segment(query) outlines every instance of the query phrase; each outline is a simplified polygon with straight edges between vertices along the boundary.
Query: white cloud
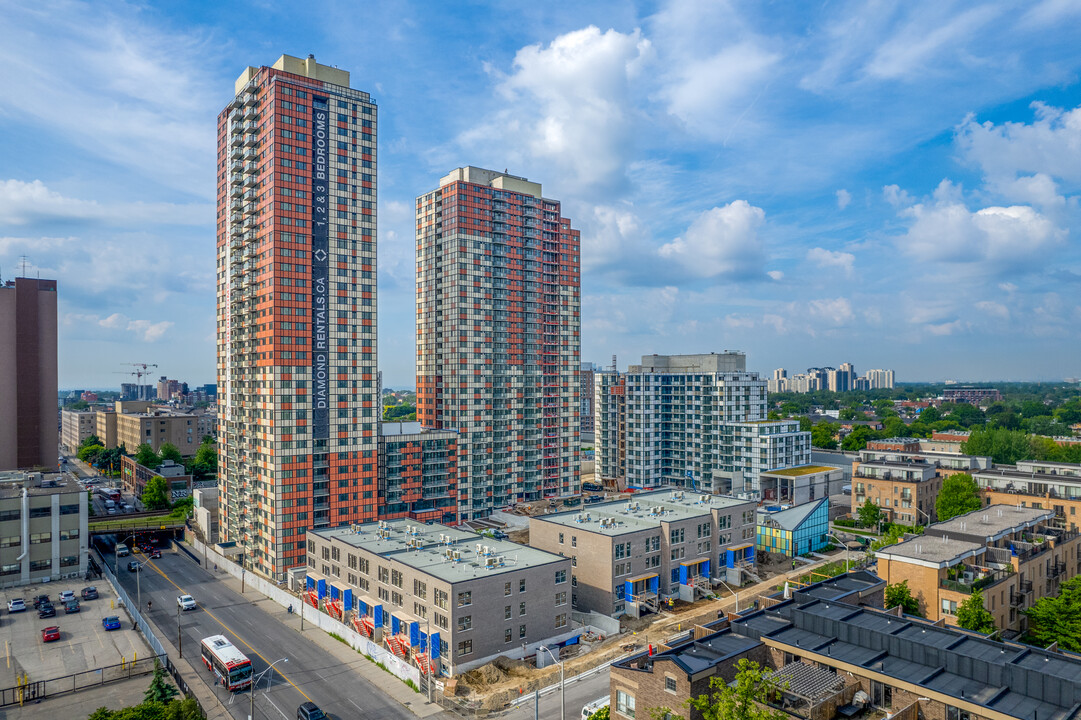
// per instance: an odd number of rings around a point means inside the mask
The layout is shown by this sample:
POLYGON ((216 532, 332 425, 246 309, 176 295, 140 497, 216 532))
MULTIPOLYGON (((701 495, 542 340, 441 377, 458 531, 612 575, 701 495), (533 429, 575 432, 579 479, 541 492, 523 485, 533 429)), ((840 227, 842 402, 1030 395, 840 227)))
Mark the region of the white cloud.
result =
POLYGON ((138 338, 147 342, 154 342, 163 338, 174 325, 173 321, 163 321, 155 322, 143 319, 132 319, 121 313, 114 313, 105 317, 93 314, 70 313, 64 316, 64 324, 69 327, 78 325, 93 324, 106 329, 130 332, 138 338))
POLYGON ((867 76, 878 80, 913 80, 922 75, 932 62, 947 52, 963 52, 965 40, 971 37, 984 25, 1001 13, 1001 9, 990 6, 980 6, 952 15, 952 8, 943 7, 930 11, 915 9, 908 21, 903 23, 893 36, 880 44, 864 69, 867 76))
POLYGON ((961 203, 953 200, 937 200, 929 204, 920 203, 902 211, 901 216, 912 220, 907 233, 896 239, 897 244, 902 251, 918 260, 964 263, 985 263, 999 269, 1015 268, 1021 265, 1045 264, 1047 258, 1045 253, 1064 242, 1066 232, 1029 206, 989 207, 973 212, 961 203))
POLYGON ((189 191, 202 187, 204 195, 213 196, 214 123, 208 120, 221 93, 210 90, 218 78, 208 75, 205 60, 212 52, 208 39, 174 29, 162 30, 144 23, 133 8, 61 1, 4 5, 5 39, 0 45, 0 63, 5 68, 0 110, 9 117, 50 130, 65 142, 73 143, 108 162, 119 164, 153 180, 189 191))
POLYGON ((765 252, 758 232, 765 219, 765 212, 741 199, 720 207, 715 207, 701 214, 682 236, 658 249, 659 256, 679 262, 688 273, 699 277, 722 277, 751 278, 762 275, 765 252))
POLYGON ((843 269, 847 276, 852 274, 855 256, 851 253, 832 251, 817 247, 807 251, 807 260, 813 263, 819 267, 837 267, 843 269))
POLYGON ((840 189, 836 191, 837 204, 839 209, 843 210, 850 204, 852 197, 850 193, 845 189, 840 189))
POLYGON ((959 319, 949 322, 934 324, 929 324, 925 325, 925 329, 933 335, 938 336, 947 336, 955 334, 968 328, 968 324, 959 319))
POLYGON ((974 116, 970 116, 958 127, 956 140, 963 154, 981 167, 985 174, 993 178, 1011 179, 1020 174, 1040 174, 1073 182, 1081 181, 1081 106, 1068 111, 1038 102, 1032 104, 1036 117, 1032 123, 1007 122, 999 125, 990 122, 978 123, 974 116))
POLYGON ((645 231, 635 212, 630 208, 602 205, 592 207, 592 214, 583 218, 582 227, 581 262, 583 271, 597 270, 603 267, 615 265, 625 258, 644 252, 645 231))
POLYGON ((97 202, 68 197, 51 190, 39 180, 28 182, 15 179, 0 181, 0 224, 25 225, 41 222, 100 222, 115 225, 142 227, 151 222, 156 224, 207 225, 213 223, 214 209, 213 204, 179 205, 168 203, 121 203, 104 205, 97 202))
POLYGON ((905 191, 895 184, 891 184, 883 187, 883 197, 889 204, 895 207, 906 207, 913 203, 913 198, 905 191))
POLYGON ((974 304, 976 309, 991 316, 1004 320, 1008 320, 1010 316, 1009 309, 1004 305, 1000 303, 992 301, 980 301, 974 304))
POLYGON ((767 313, 763 315, 763 323, 774 328, 775 332, 779 334, 785 334, 787 331, 787 326, 786 321, 781 315, 767 313))
POLYGON ((520 163, 534 158, 560 171, 563 180, 576 191, 603 189, 623 182, 629 145, 632 140, 629 96, 631 79, 637 75, 650 55, 650 44, 638 30, 628 33, 589 27, 557 36, 549 45, 530 45, 516 52, 513 72, 503 78, 499 88, 508 105, 493 118, 460 136, 458 141, 469 149, 520 163))
POLYGON ((851 303, 847 298, 835 298, 831 299, 818 299, 799 304, 795 309, 803 309, 811 319, 812 325, 819 323, 835 326, 841 326, 850 323, 855 317, 851 303))
POLYGON ((775 270, 766 271, 768 276, 775 281, 779 281, 783 279, 784 275, 783 271, 775 270))

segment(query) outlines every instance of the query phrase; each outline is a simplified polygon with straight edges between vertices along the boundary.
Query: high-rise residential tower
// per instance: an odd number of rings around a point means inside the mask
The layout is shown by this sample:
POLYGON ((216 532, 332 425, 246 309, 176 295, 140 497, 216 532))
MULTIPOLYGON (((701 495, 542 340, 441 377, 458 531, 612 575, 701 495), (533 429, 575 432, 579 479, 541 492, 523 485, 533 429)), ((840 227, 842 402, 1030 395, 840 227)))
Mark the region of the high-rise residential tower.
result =
POLYGON ((578 492, 580 324, 579 234, 561 214, 559 202, 543 197, 540 184, 502 172, 463 166, 442 178, 438 188, 417 198, 417 419, 427 428, 458 430, 458 520, 482 517, 511 502, 578 492))
POLYGON ((306 564, 305 531, 377 518, 378 397, 376 331, 376 107, 368 93, 350 88, 349 72, 283 54, 272 66, 248 67, 235 83, 235 97, 218 116, 217 290, 217 342, 222 540, 234 541, 246 567, 280 579, 288 568, 306 564))
POLYGON ((0 470, 41 467, 56 468, 59 437, 57 422, 58 355, 57 350, 57 281, 31 278, 18 278, 0 285, 0 470))

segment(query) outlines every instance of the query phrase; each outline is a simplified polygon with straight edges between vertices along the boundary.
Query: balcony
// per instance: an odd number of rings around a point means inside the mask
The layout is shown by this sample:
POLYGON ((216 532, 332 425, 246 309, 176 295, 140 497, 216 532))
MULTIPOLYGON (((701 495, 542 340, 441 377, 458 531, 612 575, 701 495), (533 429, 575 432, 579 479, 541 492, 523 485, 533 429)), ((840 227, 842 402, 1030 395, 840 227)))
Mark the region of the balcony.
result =
POLYGON ((1010 596, 1010 605, 1014 607, 1023 607, 1026 603, 1026 599, 1024 595, 1013 591, 1011 591, 1010 596))

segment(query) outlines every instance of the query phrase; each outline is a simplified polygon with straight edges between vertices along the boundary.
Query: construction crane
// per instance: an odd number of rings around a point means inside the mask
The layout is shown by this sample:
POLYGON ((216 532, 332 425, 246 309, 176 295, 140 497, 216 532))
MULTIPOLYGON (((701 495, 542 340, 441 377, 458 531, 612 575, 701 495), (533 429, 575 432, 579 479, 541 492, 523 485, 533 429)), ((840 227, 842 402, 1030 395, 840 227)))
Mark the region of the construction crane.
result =
POLYGON ((149 399, 142 396, 145 394, 145 386, 142 381, 144 377, 150 377, 149 368, 157 368, 158 364, 138 363, 121 363, 124 365, 131 365, 137 369, 129 373, 137 377, 138 391, 140 400, 149 399))

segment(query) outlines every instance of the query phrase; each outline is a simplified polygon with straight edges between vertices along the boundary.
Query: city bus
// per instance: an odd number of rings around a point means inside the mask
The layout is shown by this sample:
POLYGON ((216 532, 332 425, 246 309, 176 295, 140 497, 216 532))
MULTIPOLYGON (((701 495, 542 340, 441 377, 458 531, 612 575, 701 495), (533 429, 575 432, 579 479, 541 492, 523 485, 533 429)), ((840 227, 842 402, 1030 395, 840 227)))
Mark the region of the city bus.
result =
POLYGON ((251 683, 252 669, 250 660, 245 656, 222 635, 215 635, 203 639, 201 643, 201 656, 206 667, 214 673, 217 681, 232 692, 249 687, 251 683))
POLYGON ((103 487, 101 488, 97 488, 96 493, 101 497, 107 500, 111 500, 118 503, 121 499, 121 495, 120 491, 114 488, 103 487))

